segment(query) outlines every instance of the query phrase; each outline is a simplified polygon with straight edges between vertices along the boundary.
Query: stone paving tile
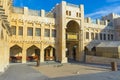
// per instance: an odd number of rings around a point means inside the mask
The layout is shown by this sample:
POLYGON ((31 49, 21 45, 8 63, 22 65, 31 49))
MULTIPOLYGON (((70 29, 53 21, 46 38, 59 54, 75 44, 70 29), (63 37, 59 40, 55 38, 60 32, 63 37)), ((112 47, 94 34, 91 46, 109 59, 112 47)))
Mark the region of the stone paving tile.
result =
POLYGON ((0 75, 0 80, 48 80, 48 78, 42 74, 30 67, 26 65, 18 64, 20 65, 16 64, 18 65, 11 65, 9 68, 4 74, 0 75))
MULTIPOLYGON (((71 76, 61 77, 55 78, 51 78, 51 79, 47 77, 39 72, 35 70, 28 65, 16 64, 18 65, 11 65, 7 71, 3 74, 0 73, 0 80, 120 80, 120 71, 112 72, 113 71, 109 72, 106 72, 94 74, 81 75, 71 76)), ((32 64, 31 66, 33 66, 32 64)))
POLYGON ((56 78, 50 79, 48 80, 120 80, 120 71, 113 72, 111 71, 112 72, 107 72, 94 74, 82 75, 73 76, 63 77, 56 78))

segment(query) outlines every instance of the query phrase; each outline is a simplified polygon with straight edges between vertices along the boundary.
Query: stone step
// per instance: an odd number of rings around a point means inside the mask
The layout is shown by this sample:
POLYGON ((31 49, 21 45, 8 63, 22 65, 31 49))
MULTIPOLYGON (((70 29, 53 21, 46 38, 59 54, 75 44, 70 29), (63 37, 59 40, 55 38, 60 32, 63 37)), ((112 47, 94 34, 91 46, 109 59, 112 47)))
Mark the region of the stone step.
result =
POLYGON ((3 15, 0 16, 4 17, 9 17, 7 15, 3 14, 3 15))
POLYGON ((1 7, 0 6, 0 11, 5 11, 5 9, 4 9, 1 7))
POLYGON ((4 11, 0 11, 0 16, 2 13, 2 15, 6 13, 4 11))

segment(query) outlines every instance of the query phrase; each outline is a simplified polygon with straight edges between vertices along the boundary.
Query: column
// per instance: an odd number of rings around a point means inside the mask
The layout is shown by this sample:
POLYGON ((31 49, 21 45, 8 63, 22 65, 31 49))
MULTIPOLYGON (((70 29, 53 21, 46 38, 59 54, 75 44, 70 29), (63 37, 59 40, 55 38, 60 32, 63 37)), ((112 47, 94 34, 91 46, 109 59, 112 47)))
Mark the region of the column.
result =
POLYGON ((27 21, 24 21, 23 32, 23 36, 24 42, 27 38, 27 21))
POLYGON ((1 53, 0 54, 0 72, 4 72, 4 45, 2 44, 4 44, 1 40, 0 49, 1 53))
POLYGON ((25 47, 23 47, 22 52, 22 63, 26 63, 27 56, 27 52, 26 54, 27 50, 25 47))
POLYGON ((44 24, 41 24, 41 40, 45 39, 44 38, 44 24))
POLYGON ((18 36, 19 33, 18 30, 19 28, 20 27, 16 26, 16 35, 18 38, 19 34, 18 36))
POLYGON ((24 15, 28 16, 28 7, 24 7, 24 15))
POLYGON ((58 57, 58 61, 60 61, 62 63, 67 63, 68 61, 66 55, 66 34, 65 36, 66 32, 66 28, 65 30, 66 26, 66 20, 65 22, 66 18, 66 14, 63 14, 67 11, 65 10, 66 4, 66 3, 67 2, 63 1, 62 2, 59 7, 61 7, 59 9, 59 13, 57 13, 57 15, 61 15, 57 17, 58 21, 57 25, 58 23, 58 30, 57 34, 58 32, 57 39, 58 37, 57 41, 58 39, 57 43, 58 41, 57 49, 58 47, 57 51, 58 57))
POLYGON ((41 49, 40 58, 40 62, 44 62, 44 51, 43 44, 41 44, 41 49))
POLYGON ((89 32, 89 41, 93 40, 91 38, 91 32, 89 32))
POLYGON ((41 17, 45 17, 45 10, 42 9, 41 12, 41 17))
POLYGON ((33 41, 35 38, 35 23, 33 23, 33 41))
POLYGON ((1 60, 4 60, 4 57, 2 57, 4 54, 1 48, 1 55, 2 55, 0 59, 1 59, 0 62, 0 72, 4 72, 4 63, 3 65, 4 61, 1 60))
POLYGON ((50 23, 50 41, 52 38, 52 25, 50 23))
POLYGON ((53 48, 51 48, 50 51, 50 60, 53 60, 53 48))
POLYGON ((108 41, 108 33, 104 33, 106 34, 106 41, 108 41))
POLYGON ((80 32, 79 30, 79 35, 80 33, 79 38, 80 42, 79 40, 76 50, 77 48, 76 55, 76 60, 79 61, 83 61, 84 57, 84 34, 82 29, 80 32))
POLYGON ((98 32, 98 41, 100 41, 100 32, 98 32))

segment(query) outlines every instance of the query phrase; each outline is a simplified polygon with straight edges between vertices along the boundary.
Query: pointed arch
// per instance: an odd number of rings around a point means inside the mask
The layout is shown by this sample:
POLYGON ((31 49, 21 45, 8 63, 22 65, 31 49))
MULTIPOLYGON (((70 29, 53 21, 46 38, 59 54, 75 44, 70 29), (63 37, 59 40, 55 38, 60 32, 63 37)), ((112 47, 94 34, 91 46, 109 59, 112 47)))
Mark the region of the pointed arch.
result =
POLYGON ((31 45, 31 46, 27 48, 27 61, 29 62, 33 62, 39 59, 40 57, 40 48, 35 45, 31 45))
POLYGON ((56 60, 56 53, 55 55, 56 51, 55 53, 55 48, 50 45, 48 46, 44 49, 44 59, 45 61, 56 60))
POLYGON ((11 47, 10 48, 10 62, 14 62, 14 63, 18 62, 22 62, 22 47, 19 46, 19 45, 15 45, 11 47))

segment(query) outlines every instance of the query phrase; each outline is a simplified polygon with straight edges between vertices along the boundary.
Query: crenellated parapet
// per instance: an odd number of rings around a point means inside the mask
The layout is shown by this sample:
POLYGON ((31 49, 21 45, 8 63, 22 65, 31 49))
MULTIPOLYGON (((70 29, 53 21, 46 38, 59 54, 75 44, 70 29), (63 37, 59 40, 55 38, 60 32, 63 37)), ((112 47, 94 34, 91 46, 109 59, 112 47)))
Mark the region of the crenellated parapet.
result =
POLYGON ((107 25, 108 24, 107 20, 94 19, 92 19, 89 17, 88 17, 84 19, 84 22, 87 23, 100 25, 107 25))

